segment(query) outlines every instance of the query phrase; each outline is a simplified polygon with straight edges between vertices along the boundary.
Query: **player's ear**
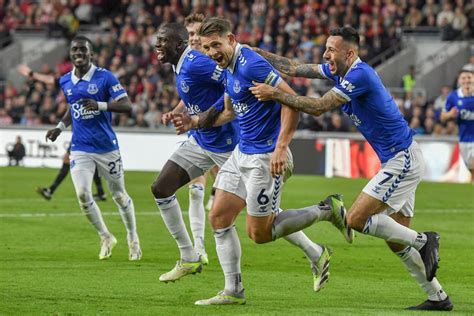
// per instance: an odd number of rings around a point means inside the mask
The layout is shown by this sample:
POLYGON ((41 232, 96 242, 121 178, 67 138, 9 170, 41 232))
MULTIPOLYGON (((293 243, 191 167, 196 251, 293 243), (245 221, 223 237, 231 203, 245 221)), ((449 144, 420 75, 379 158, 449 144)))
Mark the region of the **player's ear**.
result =
POLYGON ((236 41, 235 35, 232 33, 228 33, 227 36, 228 40, 231 45, 235 43, 234 42, 236 41))

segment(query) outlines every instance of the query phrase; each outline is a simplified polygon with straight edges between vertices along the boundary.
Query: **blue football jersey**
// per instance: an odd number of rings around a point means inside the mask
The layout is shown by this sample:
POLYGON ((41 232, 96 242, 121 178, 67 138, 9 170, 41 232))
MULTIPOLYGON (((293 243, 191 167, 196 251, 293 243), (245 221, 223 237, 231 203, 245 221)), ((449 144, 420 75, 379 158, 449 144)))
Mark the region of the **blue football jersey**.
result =
POLYGON ((253 86, 252 81, 266 83, 272 86, 276 86, 280 83, 281 79, 278 73, 265 59, 255 52, 238 44, 235 50, 233 58, 227 70, 226 87, 226 94, 230 97, 234 111, 240 126, 240 140, 239 147, 242 152, 248 154, 255 154, 272 152, 274 150, 280 129, 281 117, 281 105, 274 101, 269 101, 261 102, 250 92, 249 88, 253 86))
POLYGON ((342 110, 349 116, 355 125, 371 145, 383 164, 394 157, 398 152, 407 148, 411 145, 414 132, 408 125, 398 108, 393 98, 384 86, 379 76, 373 68, 359 59, 357 59, 343 78, 332 75, 329 69, 329 64, 322 64, 319 71, 327 78, 336 82, 336 86, 331 89, 346 100, 348 102, 342 106, 342 110))
POLYGON ((453 107, 457 107, 458 111, 458 115, 457 122, 459 126, 459 136, 460 142, 474 142, 474 93, 469 96, 464 96, 461 87, 448 95, 445 106, 444 111, 450 111, 453 107))
MULTIPOLYGON (((184 103, 190 115, 196 115, 207 110, 213 106, 222 112, 224 101, 224 90, 225 72, 212 59, 188 46, 179 59, 178 63, 174 69, 176 77, 176 88, 181 99, 184 103)), ((220 126, 207 129, 192 130, 190 134, 194 137, 199 145, 206 150, 219 153, 232 151, 235 147, 239 140, 238 127, 237 122, 231 122, 220 126)))
POLYGON ((119 149, 116 136, 111 125, 112 113, 107 111, 88 111, 84 110, 80 99, 93 99, 99 102, 107 102, 111 100, 118 100, 128 95, 116 77, 110 71, 92 65, 88 72, 81 78, 75 77, 74 70, 62 76, 59 81, 60 86, 69 104, 72 118, 72 130, 71 151, 82 151, 92 153, 104 153, 119 149))

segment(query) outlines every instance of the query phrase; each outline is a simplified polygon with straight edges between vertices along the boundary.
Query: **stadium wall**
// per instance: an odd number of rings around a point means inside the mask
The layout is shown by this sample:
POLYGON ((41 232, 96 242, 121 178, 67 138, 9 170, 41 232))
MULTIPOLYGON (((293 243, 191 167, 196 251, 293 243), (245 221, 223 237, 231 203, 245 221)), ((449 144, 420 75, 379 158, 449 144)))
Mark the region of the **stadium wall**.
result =
MULTIPOLYGON (((363 138, 360 134, 342 133, 317 133, 302 131, 297 133, 291 145, 295 164, 294 174, 319 175, 329 177, 372 178, 380 168, 380 163, 373 149, 363 138)), ((149 171, 159 171, 177 146, 186 139, 186 135, 177 136, 170 132, 164 132, 121 129, 117 131, 124 166, 126 170, 149 171)), ((0 166, 8 165, 7 151, 15 142, 16 136, 21 136, 26 149, 26 156, 24 160, 24 167, 60 167, 62 163, 62 157, 69 145, 71 135, 71 131, 65 131, 55 143, 45 141, 46 126, 44 129, 32 129, 0 128, 0 166)), ((461 158, 456 137, 418 136, 417 139, 422 149, 426 164, 424 180, 440 182, 456 182, 465 183, 470 181, 470 175, 461 158)))

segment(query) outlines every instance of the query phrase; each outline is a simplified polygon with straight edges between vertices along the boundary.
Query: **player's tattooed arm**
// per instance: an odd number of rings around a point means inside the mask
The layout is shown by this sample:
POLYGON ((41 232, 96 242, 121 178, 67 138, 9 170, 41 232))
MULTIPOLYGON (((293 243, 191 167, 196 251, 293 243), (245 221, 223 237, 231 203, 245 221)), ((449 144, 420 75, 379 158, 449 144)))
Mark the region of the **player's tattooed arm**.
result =
POLYGON ((251 92, 261 101, 274 100, 286 105, 296 110, 311 114, 317 116, 336 108, 348 102, 347 100, 332 90, 329 91, 320 98, 316 98, 304 96, 295 96, 287 93, 277 88, 272 87, 268 85, 254 82, 255 86, 250 88, 251 92))
POLYGON ((291 59, 274 54, 263 50, 259 48, 253 48, 254 52, 255 51, 263 57, 279 71, 287 75, 294 77, 301 77, 323 79, 327 78, 320 73, 320 64, 304 64, 295 59, 291 59))
POLYGON ((235 118, 235 112, 234 112, 230 98, 226 95, 224 99, 224 106, 223 111, 218 111, 215 107, 211 107, 205 112, 198 115, 198 119, 197 123, 196 128, 209 128, 214 126, 220 126, 227 123, 231 121, 235 118))
POLYGON ((217 119, 220 114, 220 112, 214 107, 210 107, 207 111, 198 114, 198 118, 196 122, 196 128, 198 129, 209 128, 213 126, 217 119))
POLYGON ((226 95, 225 102, 223 111, 220 111, 213 106, 212 106, 206 111, 197 115, 191 116, 186 112, 174 114, 172 120, 175 127, 176 133, 179 135, 185 133, 191 129, 201 129, 210 128, 214 126, 219 126, 224 124, 234 119, 235 115, 229 98, 228 102, 226 95))

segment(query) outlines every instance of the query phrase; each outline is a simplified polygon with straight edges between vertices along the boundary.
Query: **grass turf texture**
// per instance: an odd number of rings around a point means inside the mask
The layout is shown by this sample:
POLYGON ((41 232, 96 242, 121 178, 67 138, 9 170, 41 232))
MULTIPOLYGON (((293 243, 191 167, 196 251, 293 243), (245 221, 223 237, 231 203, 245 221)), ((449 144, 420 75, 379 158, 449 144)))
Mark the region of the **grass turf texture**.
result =
MULTIPOLYGON (((263 245, 256 245, 246 236, 243 212, 237 223, 243 253, 242 264, 243 277, 248 303, 244 306, 193 306, 194 301, 212 296, 223 288, 223 277, 215 252, 214 242, 210 228, 206 223, 206 244, 210 262, 201 275, 185 277, 176 283, 163 284, 158 281, 159 275, 171 269, 179 255, 175 242, 167 231, 157 210, 149 188, 155 177, 154 173, 128 172, 126 176, 127 189, 135 204, 143 257, 140 262, 129 262, 125 230, 109 194, 107 202, 99 203, 110 231, 114 233, 119 242, 114 250, 112 258, 106 261, 98 261, 99 238, 79 209, 69 175, 50 201, 46 201, 34 191, 35 187, 49 185, 57 173, 56 169, 33 169, 9 167, 0 169, 0 314, 153 314, 158 315, 243 314, 266 315, 274 314, 373 315, 411 315, 416 313, 403 311, 405 307, 420 303, 426 299, 424 292, 408 274, 399 259, 389 251, 382 240, 358 234, 353 245, 347 244, 340 233, 328 223, 319 223, 305 230, 314 241, 330 246, 334 252, 331 261, 331 276, 327 287, 317 294, 312 291, 312 278, 308 263, 301 251, 283 240, 263 245), (29 217, 19 216, 26 213, 46 216, 29 217)), ((456 314, 474 314, 473 285, 474 242, 472 237, 474 232, 474 193, 471 185, 423 183, 418 187, 416 215, 412 226, 418 231, 434 230, 441 234, 441 260, 438 278, 454 302, 456 314)), ((346 205, 350 205, 367 180, 329 179, 310 176, 294 176, 285 187, 281 207, 301 207, 318 202, 329 194, 339 192, 344 194, 346 205)), ((187 210, 187 188, 179 191, 178 196, 183 210, 187 210)))

